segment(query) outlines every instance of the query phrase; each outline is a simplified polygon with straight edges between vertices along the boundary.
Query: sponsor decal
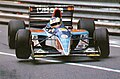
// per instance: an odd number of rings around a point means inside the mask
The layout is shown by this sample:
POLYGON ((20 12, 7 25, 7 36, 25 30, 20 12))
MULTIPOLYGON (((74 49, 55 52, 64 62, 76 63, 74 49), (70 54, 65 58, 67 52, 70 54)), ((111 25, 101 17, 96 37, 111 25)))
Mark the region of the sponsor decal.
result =
MULTIPOLYGON (((56 8, 48 8, 44 7, 46 8, 37 8, 37 13, 53 13, 56 8)), ((63 8, 59 8, 57 9, 61 10, 62 14, 63 12, 63 8)))

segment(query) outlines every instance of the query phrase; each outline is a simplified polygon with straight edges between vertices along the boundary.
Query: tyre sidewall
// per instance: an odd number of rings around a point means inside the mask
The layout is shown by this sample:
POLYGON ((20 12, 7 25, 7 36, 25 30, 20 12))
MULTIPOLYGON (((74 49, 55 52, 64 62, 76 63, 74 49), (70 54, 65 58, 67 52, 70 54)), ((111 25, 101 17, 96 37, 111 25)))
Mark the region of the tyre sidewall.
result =
POLYGON ((24 21, 16 20, 11 20, 8 24, 8 39, 9 47, 12 49, 16 48, 15 47, 15 38, 16 32, 20 29, 25 29, 25 25, 24 21))
POLYGON ((32 43, 31 36, 31 32, 29 30, 23 29, 21 29, 17 32, 15 41, 16 49, 15 47, 16 56, 17 58, 24 59, 28 59, 30 57, 31 53, 31 47, 32 43))
POLYGON ((109 41, 108 30, 105 28, 99 28, 101 29, 96 29, 94 33, 95 45, 100 48, 100 56, 101 58, 105 58, 109 56, 109 51, 110 53, 109 49, 110 51, 109 45, 109 41))

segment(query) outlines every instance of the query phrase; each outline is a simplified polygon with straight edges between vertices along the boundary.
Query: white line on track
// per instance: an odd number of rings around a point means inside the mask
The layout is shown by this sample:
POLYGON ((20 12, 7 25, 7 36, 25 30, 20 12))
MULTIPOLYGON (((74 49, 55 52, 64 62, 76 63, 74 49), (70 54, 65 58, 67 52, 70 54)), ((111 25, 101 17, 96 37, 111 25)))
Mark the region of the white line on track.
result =
MULTIPOLYGON (((120 70, 109 68, 97 66, 89 65, 84 64, 72 63, 66 63, 64 64, 76 66, 89 68, 101 70, 113 72, 120 73, 120 70)), ((44 58, 40 58, 40 60, 50 62, 61 62, 63 61, 53 60, 49 60, 44 58)), ((0 52, 1 55, 5 55, 15 57, 15 56, 16 55, 7 53, 3 52, 0 52)))
POLYGON ((71 65, 83 67, 95 69, 103 70, 107 71, 120 73, 120 70, 118 70, 110 68, 103 67, 90 65, 81 64, 73 63, 67 63, 65 64, 71 65))
POLYGON ((118 45, 112 45, 112 44, 109 46, 114 47, 120 48, 120 46, 118 45))
POLYGON ((2 55, 12 56, 15 57, 16 55, 3 52, 0 52, 1 56, 2 55))

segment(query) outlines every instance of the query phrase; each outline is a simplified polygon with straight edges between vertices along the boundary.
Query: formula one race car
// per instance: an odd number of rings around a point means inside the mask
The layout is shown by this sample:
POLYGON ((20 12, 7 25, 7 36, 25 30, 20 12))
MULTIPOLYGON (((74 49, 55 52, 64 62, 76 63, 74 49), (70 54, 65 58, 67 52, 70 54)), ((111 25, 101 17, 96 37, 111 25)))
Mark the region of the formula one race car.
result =
POLYGON ((8 29, 8 37, 9 47, 11 48, 15 48, 16 56, 17 58, 22 59, 27 59, 31 56, 33 59, 42 57, 53 56, 64 56, 77 55, 84 54, 92 58, 105 58, 109 56, 109 43, 108 30, 105 28, 95 29, 94 22, 94 20, 92 19, 83 19, 85 18, 80 19, 77 25, 77 29, 73 28, 72 23, 73 16, 74 6, 65 6, 61 5, 63 6, 33 6, 29 8, 30 10, 29 17, 29 27, 25 29, 25 25, 24 21, 16 20, 12 20, 9 22, 8 29))

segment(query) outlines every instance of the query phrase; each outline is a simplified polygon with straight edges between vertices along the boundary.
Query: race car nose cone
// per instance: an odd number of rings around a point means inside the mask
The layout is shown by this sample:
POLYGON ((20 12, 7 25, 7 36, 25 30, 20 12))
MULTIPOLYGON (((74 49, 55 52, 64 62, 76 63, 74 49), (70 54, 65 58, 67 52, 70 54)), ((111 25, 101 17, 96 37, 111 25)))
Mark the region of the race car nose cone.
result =
POLYGON ((67 57, 70 53, 68 52, 64 52, 64 53, 67 57))
POLYGON ((63 51, 62 49, 62 54, 67 56, 68 55, 70 54, 70 39, 61 39, 61 44, 63 51))

